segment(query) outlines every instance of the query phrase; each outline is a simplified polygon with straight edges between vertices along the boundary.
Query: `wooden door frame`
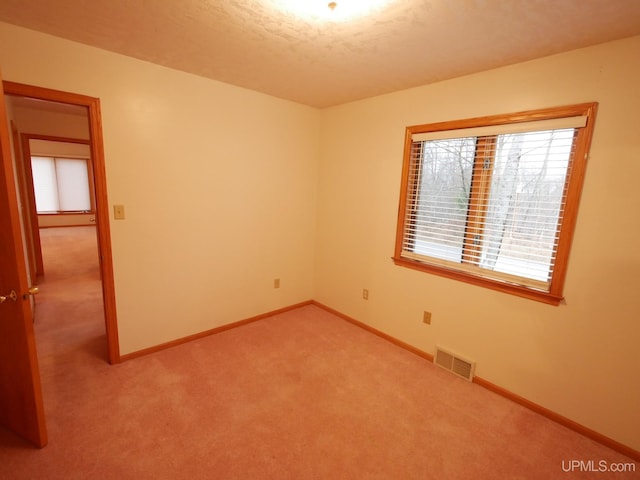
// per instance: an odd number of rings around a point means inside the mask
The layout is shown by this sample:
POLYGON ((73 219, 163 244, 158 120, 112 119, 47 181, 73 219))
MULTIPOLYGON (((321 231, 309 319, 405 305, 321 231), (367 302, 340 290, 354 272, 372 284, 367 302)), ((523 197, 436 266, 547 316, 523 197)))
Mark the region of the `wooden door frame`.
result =
POLYGON ((115 289, 109 219, 109 212, 103 142, 100 102, 99 98, 7 81, 3 81, 4 95, 13 95, 86 107, 88 114, 91 158, 93 163, 93 182, 95 190, 96 212, 96 223, 104 308, 105 323, 108 351, 108 362, 112 364, 121 362, 117 323, 115 293, 115 289))

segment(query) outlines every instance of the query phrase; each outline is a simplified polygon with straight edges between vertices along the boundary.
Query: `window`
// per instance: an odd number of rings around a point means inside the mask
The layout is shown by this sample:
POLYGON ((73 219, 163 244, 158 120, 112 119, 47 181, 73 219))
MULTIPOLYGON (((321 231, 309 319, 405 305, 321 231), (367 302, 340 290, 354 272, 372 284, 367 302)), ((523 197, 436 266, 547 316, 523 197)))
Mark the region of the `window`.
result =
POLYGON ((88 159, 78 159, 32 156, 31 161, 35 195, 36 209, 39 214, 48 213, 87 212, 92 210, 92 206, 89 186, 88 159))
POLYGON ((592 103, 550 109, 408 127, 406 136, 399 213, 394 260, 397 264, 556 305, 560 303, 581 188, 597 105, 592 103))

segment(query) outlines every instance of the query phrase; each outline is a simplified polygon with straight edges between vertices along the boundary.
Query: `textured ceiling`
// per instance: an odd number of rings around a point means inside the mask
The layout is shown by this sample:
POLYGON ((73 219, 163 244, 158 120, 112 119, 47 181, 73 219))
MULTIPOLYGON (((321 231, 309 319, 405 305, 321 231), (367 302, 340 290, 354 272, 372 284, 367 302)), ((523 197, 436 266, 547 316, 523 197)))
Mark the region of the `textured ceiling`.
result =
MULTIPOLYGON (((285 0, 0 0, 0 20, 180 70, 316 107, 325 107, 459 76, 608 41, 640 34, 640 0, 388 0, 364 16, 342 21, 330 17, 353 4, 366 4, 368 0, 340 0, 332 13, 327 7, 328 0, 317 1, 322 13, 305 18, 296 11, 284 8, 285 0)), ((316 0, 294 0, 294 5, 310 4, 316 0)))

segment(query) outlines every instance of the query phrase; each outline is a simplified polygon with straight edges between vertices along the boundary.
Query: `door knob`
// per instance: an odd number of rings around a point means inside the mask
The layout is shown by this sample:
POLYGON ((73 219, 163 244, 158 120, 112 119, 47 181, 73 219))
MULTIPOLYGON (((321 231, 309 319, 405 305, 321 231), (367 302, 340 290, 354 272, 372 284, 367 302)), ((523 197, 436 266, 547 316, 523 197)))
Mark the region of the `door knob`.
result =
POLYGON ((28 287, 27 293, 23 295, 23 299, 27 300, 26 299, 30 296, 33 296, 38 294, 39 292, 39 288, 34 286, 29 288, 28 287))

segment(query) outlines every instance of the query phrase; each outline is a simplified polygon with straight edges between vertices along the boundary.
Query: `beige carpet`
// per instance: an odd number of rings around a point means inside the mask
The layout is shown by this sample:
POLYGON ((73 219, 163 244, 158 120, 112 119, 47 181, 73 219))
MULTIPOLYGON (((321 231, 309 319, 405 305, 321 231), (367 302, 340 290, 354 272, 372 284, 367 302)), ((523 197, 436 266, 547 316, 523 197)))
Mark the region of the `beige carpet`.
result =
POLYGON ((43 234, 47 280, 42 284, 36 327, 50 444, 40 451, 0 429, 0 479, 486 479, 622 479, 639 478, 640 471, 614 474, 586 470, 632 462, 627 458, 503 398, 441 370, 430 363, 315 306, 308 306, 115 366, 108 366, 101 307, 94 232, 86 229, 56 229, 43 234))

